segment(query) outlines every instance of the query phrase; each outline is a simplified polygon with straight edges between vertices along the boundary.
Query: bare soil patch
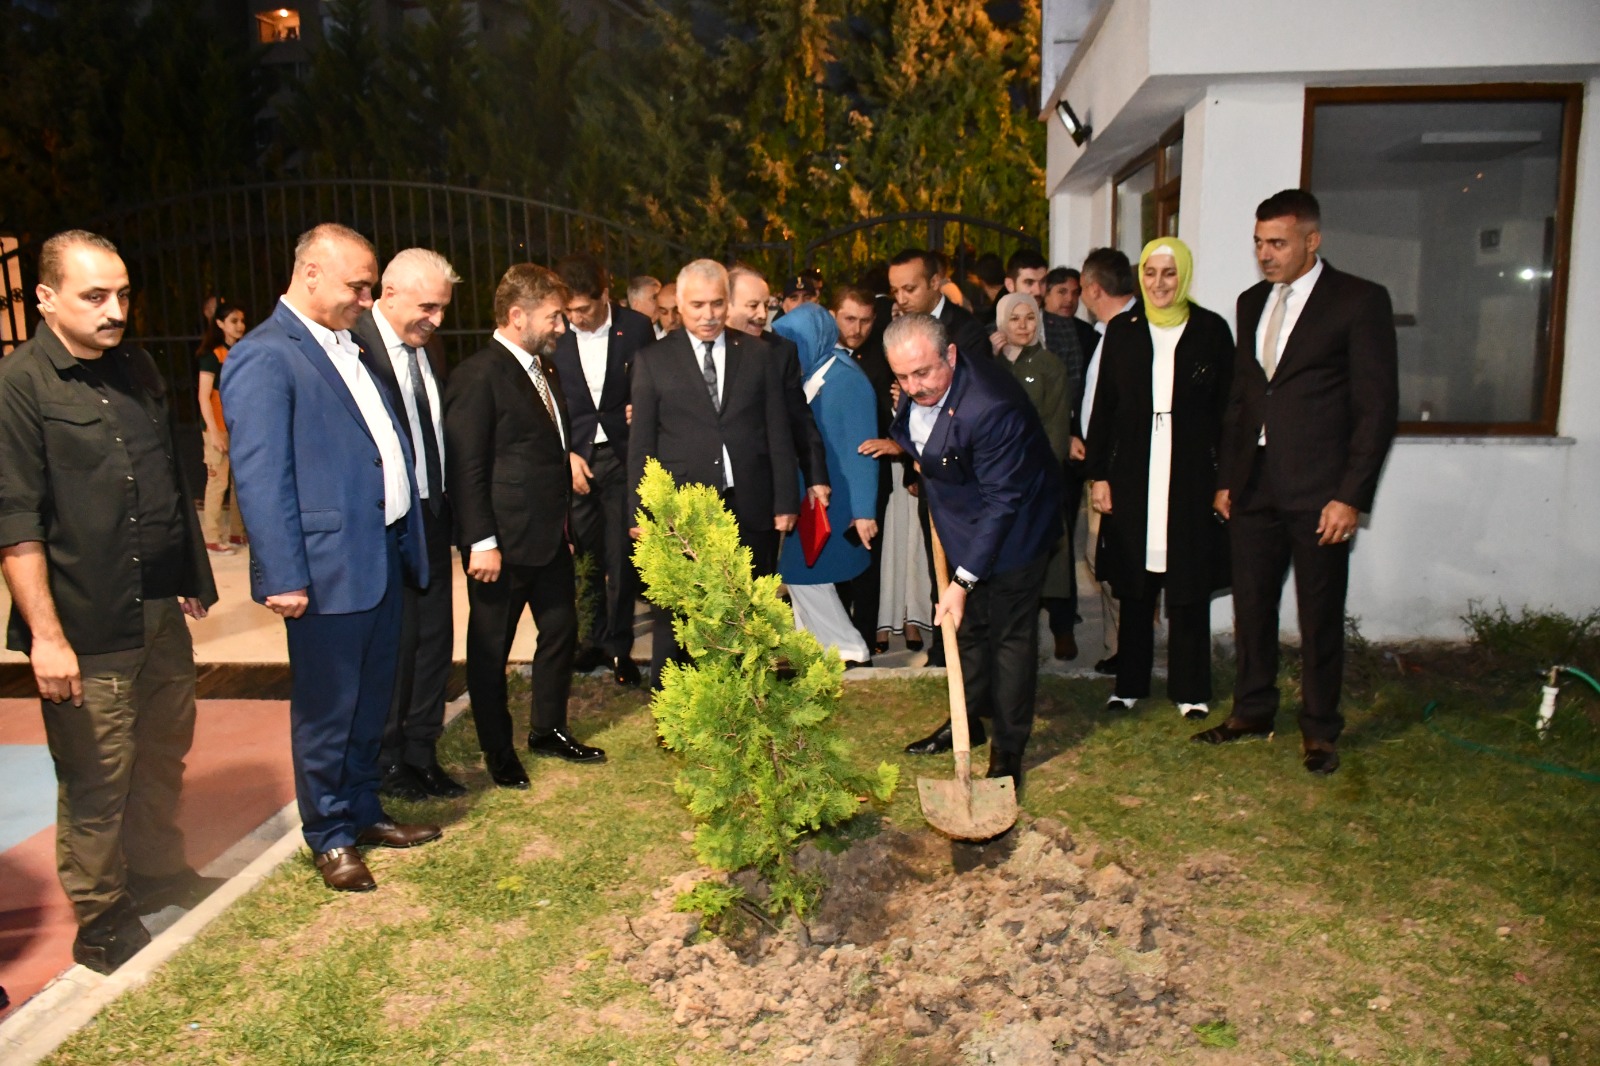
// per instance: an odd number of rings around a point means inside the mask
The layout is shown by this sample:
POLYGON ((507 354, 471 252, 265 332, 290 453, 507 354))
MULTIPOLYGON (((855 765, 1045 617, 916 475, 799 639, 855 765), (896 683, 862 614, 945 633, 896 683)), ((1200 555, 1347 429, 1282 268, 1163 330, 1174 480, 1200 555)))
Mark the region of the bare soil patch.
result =
MULTIPOLYGON (((1192 1026, 1213 1016, 1187 994, 1183 966, 1195 944, 1177 925, 1184 884, 1157 892, 1114 863, 1095 869, 1096 847, 1077 845, 1059 822, 1039 818, 984 847, 957 846, 929 832, 889 830, 833 856, 808 848, 802 858, 826 878, 829 890, 812 919, 778 929, 751 921, 741 935, 716 939, 700 936, 698 916, 673 912, 675 898, 709 873, 691 870, 654 895, 653 905, 613 935, 613 958, 639 979, 693 1037, 760 1061, 850 1065, 889 1054, 903 1061, 956 1061, 1037 1066, 1158 1063, 1194 1041, 1192 1026)), ((1217 856, 1194 872, 1195 881, 1227 874, 1227 861, 1217 856)))

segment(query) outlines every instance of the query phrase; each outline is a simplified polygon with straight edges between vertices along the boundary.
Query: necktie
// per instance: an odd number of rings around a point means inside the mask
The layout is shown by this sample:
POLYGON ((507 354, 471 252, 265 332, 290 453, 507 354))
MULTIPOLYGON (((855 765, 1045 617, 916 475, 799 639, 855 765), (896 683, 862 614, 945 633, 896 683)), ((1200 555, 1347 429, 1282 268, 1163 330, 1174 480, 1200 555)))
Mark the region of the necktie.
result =
POLYGON ((719 395, 717 371, 713 357, 714 341, 704 341, 703 377, 714 409, 720 414, 722 409, 719 395))
POLYGON ((1277 291, 1277 299, 1269 316, 1263 343, 1262 360, 1266 376, 1270 381, 1274 375, 1278 359, 1278 343, 1286 312, 1289 290, 1288 284, 1280 284, 1275 287, 1277 291))
POLYGON ((561 431, 560 424, 551 392, 537 357, 535 357, 528 373, 546 409, 557 429, 558 435, 564 441, 564 436, 561 431))
POLYGON ((431 403, 419 365, 421 351, 408 345, 403 345, 407 355, 407 368, 422 435, 421 445, 424 455, 425 471, 428 483, 430 508, 437 513, 442 501, 444 487, 443 483, 442 466, 431 403))

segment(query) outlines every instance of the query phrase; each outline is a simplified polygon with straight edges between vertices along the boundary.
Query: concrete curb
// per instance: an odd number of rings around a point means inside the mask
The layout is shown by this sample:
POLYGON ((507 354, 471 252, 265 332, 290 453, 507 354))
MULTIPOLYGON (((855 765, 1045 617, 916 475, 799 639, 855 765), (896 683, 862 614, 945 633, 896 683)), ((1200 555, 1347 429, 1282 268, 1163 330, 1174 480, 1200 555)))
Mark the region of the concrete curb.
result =
MULTIPOLYGON (((300 834, 301 823, 296 802, 290 802, 202 870, 208 876, 229 876, 228 881, 191 910, 154 932, 150 944, 108 977, 80 965, 72 966, 0 1023, 0 1061, 10 1066, 33 1066, 51 1054, 73 1034, 93 1020, 99 1012, 128 991, 145 983, 156 971, 237 901, 255 888, 305 847, 300 834)), ((467 708, 469 703, 464 695, 446 706, 446 726, 467 708)), ((163 911, 146 922, 159 927, 163 911)))

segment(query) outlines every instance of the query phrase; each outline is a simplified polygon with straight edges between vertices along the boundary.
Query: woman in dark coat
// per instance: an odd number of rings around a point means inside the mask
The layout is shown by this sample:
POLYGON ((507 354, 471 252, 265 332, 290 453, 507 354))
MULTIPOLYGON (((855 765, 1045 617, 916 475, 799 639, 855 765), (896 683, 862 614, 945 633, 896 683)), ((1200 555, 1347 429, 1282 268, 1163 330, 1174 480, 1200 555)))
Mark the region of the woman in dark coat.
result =
POLYGON ((1228 584, 1226 531, 1213 513, 1219 435, 1230 384, 1234 347, 1229 327, 1220 316, 1187 300, 1193 262, 1188 248, 1175 238, 1160 238, 1146 245, 1138 269, 1144 303, 1109 322, 1087 444, 1087 469, 1094 506, 1103 514, 1096 577, 1110 583, 1121 602, 1118 668, 1113 704, 1128 708, 1150 692, 1157 596, 1165 592, 1169 627, 1168 694, 1186 718, 1205 718, 1211 696, 1210 595, 1228 584))

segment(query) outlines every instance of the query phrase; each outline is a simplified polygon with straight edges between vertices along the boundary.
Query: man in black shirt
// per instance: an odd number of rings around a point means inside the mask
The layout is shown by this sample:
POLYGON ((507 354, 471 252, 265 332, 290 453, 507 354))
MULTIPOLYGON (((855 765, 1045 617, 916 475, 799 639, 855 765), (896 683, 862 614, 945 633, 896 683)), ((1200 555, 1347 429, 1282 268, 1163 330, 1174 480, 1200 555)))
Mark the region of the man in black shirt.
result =
POLYGON ((40 251, 37 297, 46 328, 0 363, 0 563, 13 600, 7 646, 28 652, 40 692, 47 739, 60 783, 57 840, 59 877, 80 922, 73 959, 108 974, 149 942, 138 916, 172 904, 191 905, 215 885, 189 867, 175 815, 196 714, 193 648, 184 615, 201 618, 217 597, 191 497, 176 463, 164 385, 148 353, 121 344, 130 299, 127 270, 109 240, 84 231, 68 231, 45 242, 40 251))

